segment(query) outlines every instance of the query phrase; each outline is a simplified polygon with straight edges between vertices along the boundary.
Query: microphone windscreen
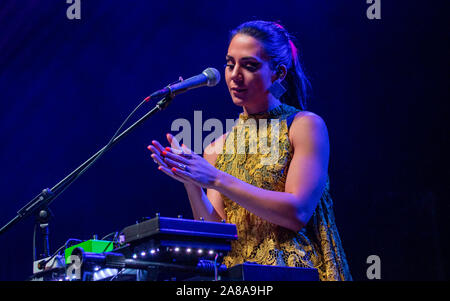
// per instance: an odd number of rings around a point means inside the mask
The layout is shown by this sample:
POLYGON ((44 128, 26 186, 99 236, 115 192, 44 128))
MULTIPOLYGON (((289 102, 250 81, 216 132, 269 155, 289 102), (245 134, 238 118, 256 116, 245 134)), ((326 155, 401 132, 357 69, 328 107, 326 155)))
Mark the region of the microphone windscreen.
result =
POLYGON ((202 72, 208 79, 207 85, 208 87, 212 87, 218 84, 219 83, 221 78, 220 73, 217 69, 213 68, 207 68, 202 72))

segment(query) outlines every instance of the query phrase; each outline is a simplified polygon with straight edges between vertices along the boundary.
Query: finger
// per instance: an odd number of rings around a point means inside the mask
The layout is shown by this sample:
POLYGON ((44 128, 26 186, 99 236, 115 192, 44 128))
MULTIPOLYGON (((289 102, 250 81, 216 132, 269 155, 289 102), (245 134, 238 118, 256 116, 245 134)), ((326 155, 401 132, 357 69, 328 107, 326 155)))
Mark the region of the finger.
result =
POLYGON ((187 159, 179 155, 172 153, 174 152, 166 151, 166 149, 163 153, 163 155, 164 157, 169 159, 173 161, 174 161, 187 165, 189 165, 191 162, 187 159))
POLYGON ((151 156, 155 162, 156 163, 161 166, 168 167, 166 163, 165 163, 161 157, 155 154, 152 154, 151 156))
POLYGON ((176 150, 172 148, 167 147, 164 149, 168 152, 172 152, 174 154, 178 155, 187 159, 192 159, 192 157, 193 157, 188 148, 187 149, 188 152, 184 152, 181 150, 176 150))
POLYGON ((171 170, 173 174, 177 176, 190 181, 191 182, 195 182, 192 177, 192 173, 191 175, 189 172, 181 170, 181 169, 174 167, 172 167, 171 170))
POLYGON ((172 160, 168 158, 165 158, 164 161, 167 165, 168 169, 169 168, 175 167, 179 169, 183 169, 187 171, 189 170, 189 166, 185 164, 175 161, 172 160))
POLYGON ((158 141, 154 140, 153 139, 152 143, 155 148, 160 152, 163 152, 164 150, 164 148, 158 141))
POLYGON ((159 170, 163 172, 169 176, 178 180, 180 178, 174 174, 171 170, 170 168, 162 167, 164 166, 159 166, 158 169, 159 170))
POLYGON ((148 149, 153 153, 159 156, 161 155, 161 153, 155 146, 151 145, 147 146, 147 148, 148 149))
POLYGON ((179 176, 174 174, 171 169, 163 167, 164 166, 159 166, 158 169, 159 170, 163 172, 167 175, 178 181, 185 183, 187 183, 192 182, 188 179, 185 179, 179 176))
POLYGON ((168 141, 171 145, 171 147, 176 149, 181 150, 181 147, 178 141, 174 136, 169 133, 166 136, 168 141))
POLYGON ((183 153, 181 149, 171 148, 172 147, 167 147, 166 146, 165 151, 170 152, 174 153, 172 154, 181 155, 183 153))

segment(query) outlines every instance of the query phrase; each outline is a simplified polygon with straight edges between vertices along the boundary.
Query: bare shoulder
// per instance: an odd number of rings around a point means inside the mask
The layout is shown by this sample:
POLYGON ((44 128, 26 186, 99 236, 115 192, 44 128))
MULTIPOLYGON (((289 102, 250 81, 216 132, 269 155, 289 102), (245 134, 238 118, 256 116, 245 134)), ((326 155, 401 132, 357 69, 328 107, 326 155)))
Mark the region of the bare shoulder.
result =
POLYGON ((210 164, 214 165, 218 155, 222 150, 224 145, 227 134, 228 133, 226 133, 221 136, 217 138, 210 144, 204 149, 203 156, 210 164))
POLYGON ((312 112, 306 111, 299 111, 296 115, 293 121, 289 130, 289 138, 293 145, 313 140, 319 142, 328 144, 328 133, 326 124, 324 120, 318 115, 312 112))
POLYGON ((301 125, 306 126, 313 126, 326 127, 324 120, 318 115, 312 112, 308 111, 301 111, 296 114, 296 115, 293 121, 292 126, 297 126, 301 125))
POLYGON ((290 132, 292 131, 297 132, 301 130, 305 130, 309 129, 314 130, 326 130, 326 125, 324 120, 318 115, 312 112, 306 111, 301 111, 296 114, 296 115, 292 123, 290 132))

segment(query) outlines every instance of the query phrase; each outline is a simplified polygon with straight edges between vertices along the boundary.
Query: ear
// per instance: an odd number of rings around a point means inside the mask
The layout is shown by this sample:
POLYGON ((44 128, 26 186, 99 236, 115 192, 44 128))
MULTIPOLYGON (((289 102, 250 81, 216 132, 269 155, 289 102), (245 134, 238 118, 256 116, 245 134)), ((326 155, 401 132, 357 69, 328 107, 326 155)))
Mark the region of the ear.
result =
POLYGON ((272 78, 272 82, 276 80, 278 80, 282 81, 286 77, 287 71, 287 67, 283 64, 279 64, 274 71, 273 74, 272 78))

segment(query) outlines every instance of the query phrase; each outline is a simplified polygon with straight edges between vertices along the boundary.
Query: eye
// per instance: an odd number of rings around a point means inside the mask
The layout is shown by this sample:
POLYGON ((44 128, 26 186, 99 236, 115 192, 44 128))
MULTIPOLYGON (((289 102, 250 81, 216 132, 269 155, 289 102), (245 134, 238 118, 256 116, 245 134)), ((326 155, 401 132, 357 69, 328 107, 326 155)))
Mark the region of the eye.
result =
POLYGON ((233 70, 235 65, 230 63, 228 63, 224 65, 224 68, 228 68, 227 67, 232 70, 232 68, 233 70))
POLYGON ((259 66, 257 65, 259 64, 247 64, 243 67, 246 69, 251 72, 253 72, 257 71, 259 66))
MULTIPOLYGON (((255 72, 260 68, 261 64, 259 63, 246 63, 246 64, 242 66, 242 67, 250 72, 255 72)), ((233 70, 235 66, 236 65, 230 62, 229 62, 223 66, 225 67, 223 68, 227 68, 227 67, 231 70, 233 70)))

